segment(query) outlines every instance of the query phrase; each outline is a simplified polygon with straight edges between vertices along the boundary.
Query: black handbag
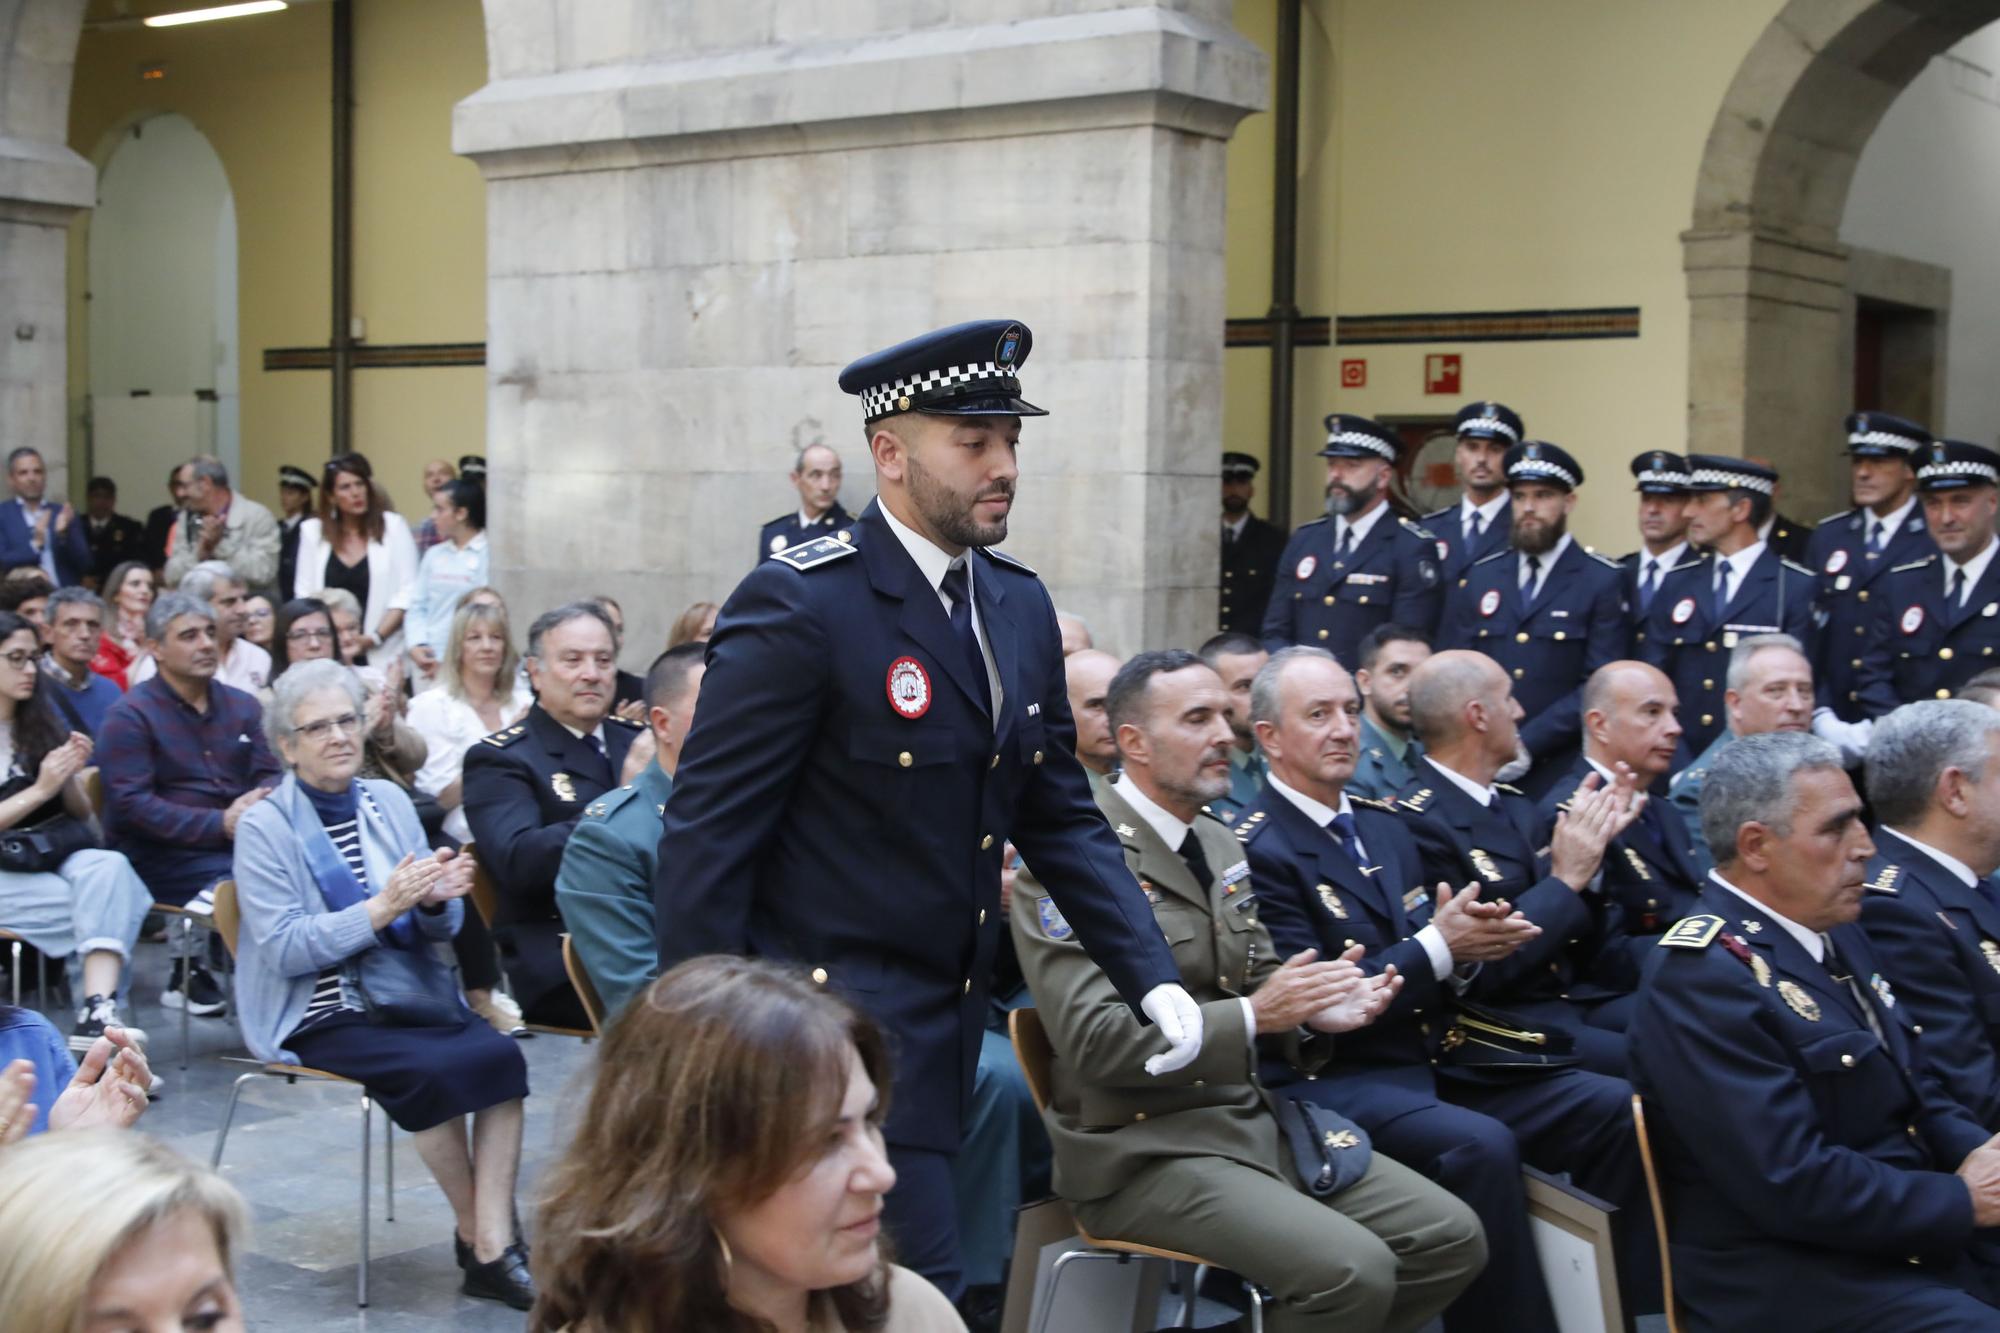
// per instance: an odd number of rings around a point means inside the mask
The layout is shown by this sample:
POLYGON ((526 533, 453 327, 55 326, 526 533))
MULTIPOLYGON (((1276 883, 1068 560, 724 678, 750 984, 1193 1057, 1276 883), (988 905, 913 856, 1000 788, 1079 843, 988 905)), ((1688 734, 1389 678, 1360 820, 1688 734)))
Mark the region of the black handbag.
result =
POLYGON ((1283 1136, 1291 1152, 1300 1186, 1310 1195, 1324 1199, 1340 1193, 1359 1181, 1368 1169, 1372 1159, 1372 1144, 1366 1132, 1351 1120, 1311 1100, 1279 1093, 1274 1097, 1276 1113, 1283 1136))
POLYGON ((416 950, 377 945, 356 956, 350 963, 350 975, 368 1021, 377 1025, 419 1027, 458 1027, 465 1021, 466 1012, 451 974, 430 955, 428 948, 416 950))
POLYGON ((98 847, 97 837, 87 824, 67 814, 59 814, 34 826, 0 831, 0 870, 25 874, 54 872, 76 851, 98 847))

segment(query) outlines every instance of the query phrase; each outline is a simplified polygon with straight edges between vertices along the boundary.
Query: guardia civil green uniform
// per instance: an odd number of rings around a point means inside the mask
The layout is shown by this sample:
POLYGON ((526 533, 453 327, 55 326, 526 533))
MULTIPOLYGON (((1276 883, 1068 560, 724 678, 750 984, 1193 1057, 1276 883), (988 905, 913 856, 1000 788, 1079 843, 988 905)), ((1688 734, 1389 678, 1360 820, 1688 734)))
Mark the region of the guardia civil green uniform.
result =
POLYGON ((1256 1039, 1245 1000, 1281 963, 1262 923, 1242 848, 1225 824, 1204 812, 1193 830, 1214 881, 1206 885, 1126 799, 1128 777, 1099 788, 1098 800, 1156 914, 1187 989, 1203 1011, 1203 1051, 1190 1065, 1155 1078, 1143 1064, 1162 1047, 1159 1035, 1137 1023, 1040 885, 1022 871, 1010 905, 1013 939, 1055 1053, 1047 1122, 1054 1148, 1056 1188, 1091 1234, 1197 1253, 1270 1289, 1277 1300, 1265 1323, 1272 1332, 1421 1328, 1450 1302, 1484 1264, 1484 1235, 1470 1209, 1434 1184, 1377 1152, 1361 1181, 1322 1203, 1297 1188, 1267 1095, 1255 1074, 1260 1054, 1280 1055, 1304 1071, 1323 1065, 1331 1040, 1301 1029, 1283 1038, 1256 1039))
POLYGON ((653 979, 658 965, 654 903, 654 881, 664 808, 673 782, 655 757, 634 780, 588 806, 565 847, 555 889, 558 909, 576 952, 603 1005, 606 1022, 653 979))

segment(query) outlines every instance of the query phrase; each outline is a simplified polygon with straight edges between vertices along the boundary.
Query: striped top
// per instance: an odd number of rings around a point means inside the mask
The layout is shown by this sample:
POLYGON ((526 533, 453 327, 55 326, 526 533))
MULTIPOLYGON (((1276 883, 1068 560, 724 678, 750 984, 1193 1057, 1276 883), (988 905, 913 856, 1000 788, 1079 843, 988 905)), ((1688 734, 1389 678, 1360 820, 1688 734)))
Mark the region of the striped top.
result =
MULTIPOLYGON (((311 999, 294 1033, 306 1030, 332 1013, 343 1009, 339 967, 325 968, 319 973, 311 999)), ((357 812, 340 822, 326 824, 326 832, 359 883, 366 885, 367 879, 357 812)))

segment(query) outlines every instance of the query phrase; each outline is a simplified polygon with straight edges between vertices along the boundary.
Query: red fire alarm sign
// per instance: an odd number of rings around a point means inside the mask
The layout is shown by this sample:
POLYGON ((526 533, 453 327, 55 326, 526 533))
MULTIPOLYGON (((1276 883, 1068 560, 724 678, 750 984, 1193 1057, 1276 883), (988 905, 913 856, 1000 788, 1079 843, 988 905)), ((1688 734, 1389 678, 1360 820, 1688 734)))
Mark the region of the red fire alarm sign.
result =
POLYGON ((1340 384, 1343 389, 1355 389, 1367 387, 1367 360, 1357 359, 1343 359, 1340 364, 1340 384))
POLYGON ((1425 357, 1425 393, 1436 395, 1458 395, 1461 391, 1462 360, 1460 354, 1430 354, 1425 357))

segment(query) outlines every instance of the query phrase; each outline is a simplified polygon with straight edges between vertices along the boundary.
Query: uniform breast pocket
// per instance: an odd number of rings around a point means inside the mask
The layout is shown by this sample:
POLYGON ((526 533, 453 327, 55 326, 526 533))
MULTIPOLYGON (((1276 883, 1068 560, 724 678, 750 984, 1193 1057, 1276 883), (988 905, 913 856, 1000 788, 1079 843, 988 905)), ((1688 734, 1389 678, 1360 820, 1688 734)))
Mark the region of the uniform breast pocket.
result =
POLYGON ((1845 1124, 1863 1128, 1892 1113, 1892 1102, 1901 1096, 1902 1083, 1885 1064, 1891 1057, 1879 1041, 1866 1029, 1846 1028, 1799 1042, 1799 1059, 1807 1074, 1807 1084, 1820 1105, 1836 1138, 1845 1124))
POLYGON ((922 786, 936 781, 942 769, 957 760, 954 730, 942 723, 907 723, 857 727, 850 733, 848 749, 859 794, 878 808, 907 822, 912 811, 912 799, 922 786))

